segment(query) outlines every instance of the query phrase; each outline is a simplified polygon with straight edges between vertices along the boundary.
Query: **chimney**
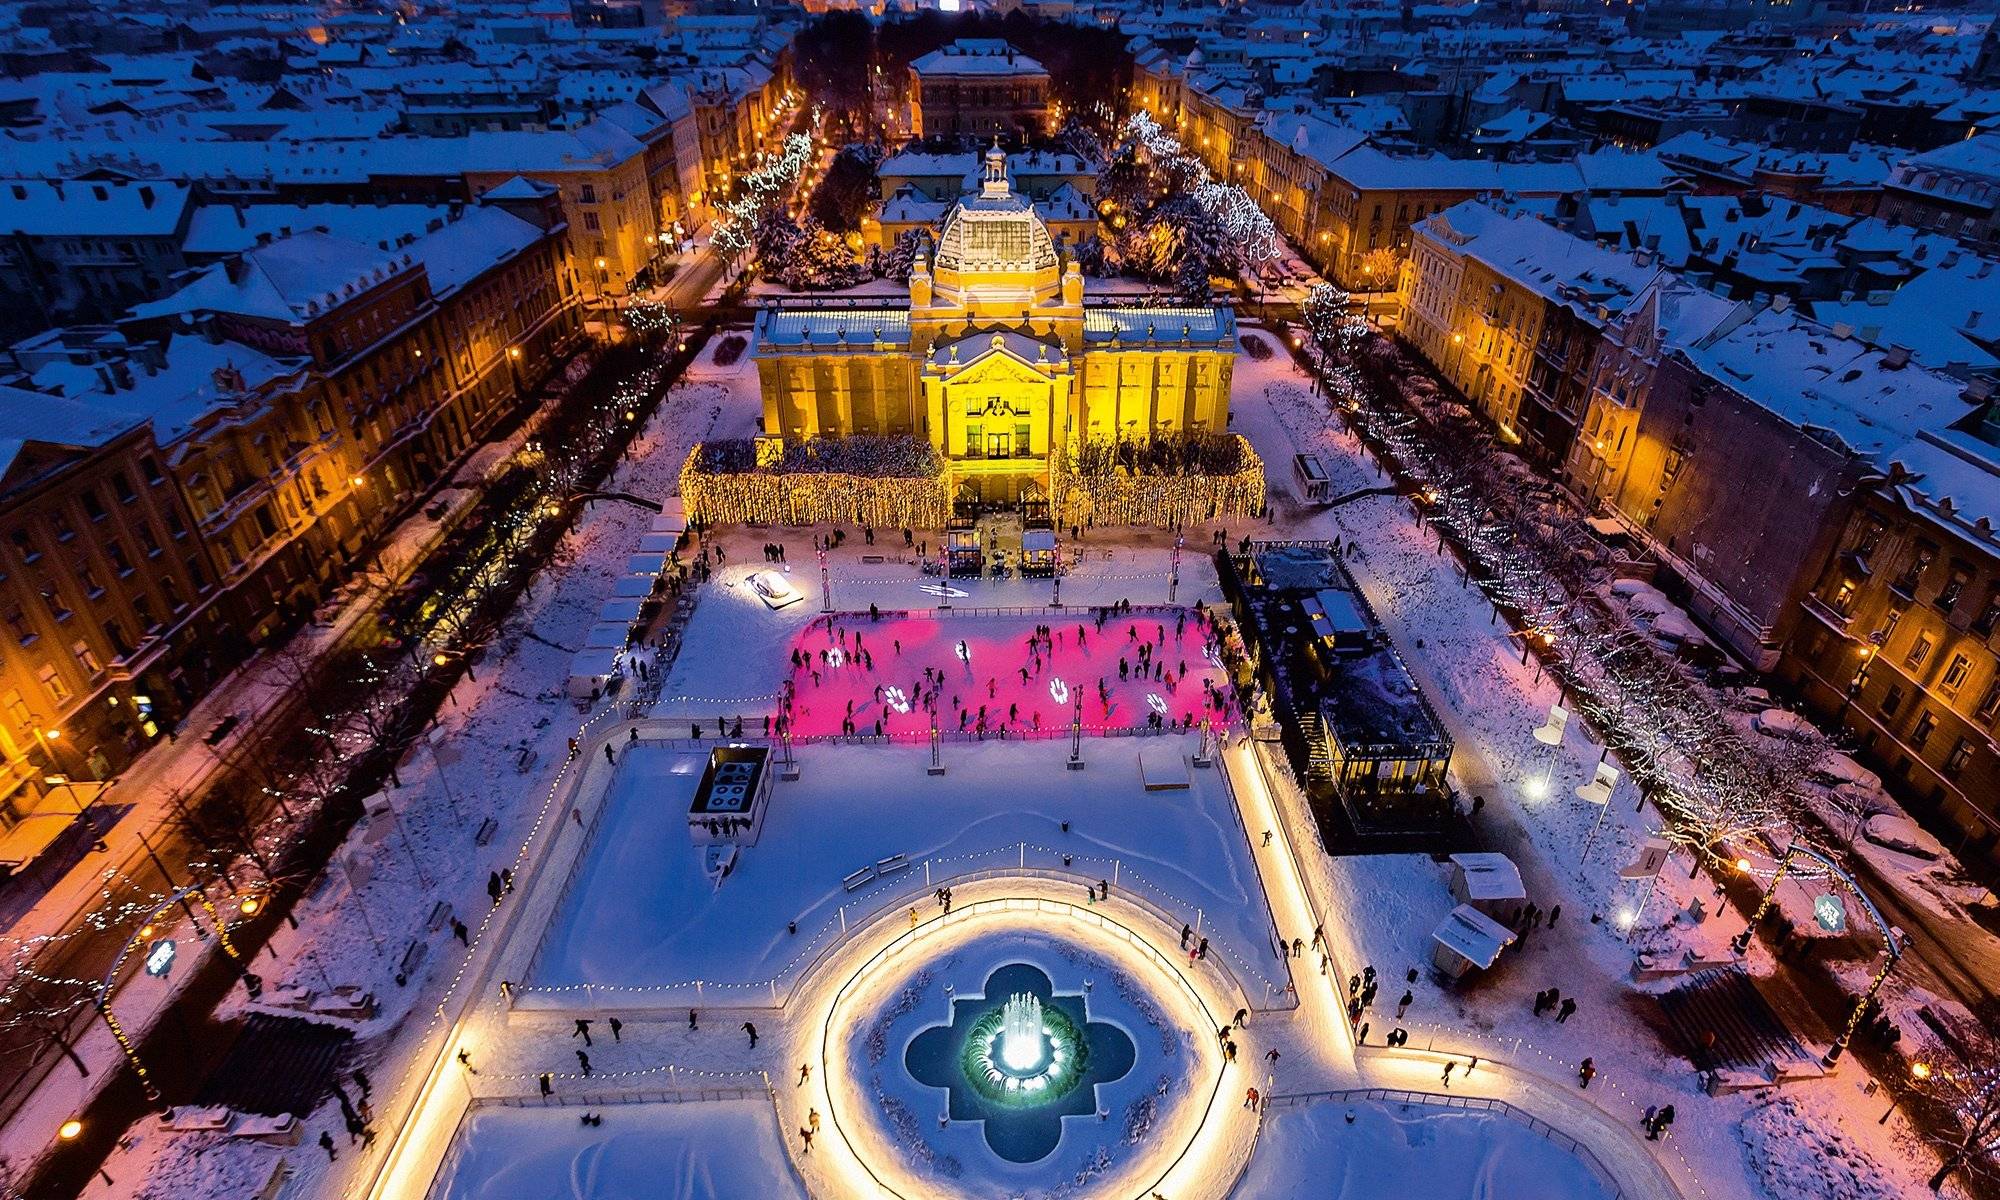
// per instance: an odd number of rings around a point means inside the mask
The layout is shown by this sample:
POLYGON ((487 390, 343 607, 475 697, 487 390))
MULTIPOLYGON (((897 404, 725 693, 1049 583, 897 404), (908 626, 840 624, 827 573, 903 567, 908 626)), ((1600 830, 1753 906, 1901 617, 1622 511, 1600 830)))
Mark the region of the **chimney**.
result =
POLYGON ((1780 293, 1773 296, 1771 304, 1773 311, 1783 313, 1789 310, 1793 299, 1787 294, 1780 293))
POLYGON ((1899 370, 1903 368, 1909 363, 1911 354, 1910 348, 1899 344, 1892 344, 1883 354, 1881 365, 1886 369, 1899 370))

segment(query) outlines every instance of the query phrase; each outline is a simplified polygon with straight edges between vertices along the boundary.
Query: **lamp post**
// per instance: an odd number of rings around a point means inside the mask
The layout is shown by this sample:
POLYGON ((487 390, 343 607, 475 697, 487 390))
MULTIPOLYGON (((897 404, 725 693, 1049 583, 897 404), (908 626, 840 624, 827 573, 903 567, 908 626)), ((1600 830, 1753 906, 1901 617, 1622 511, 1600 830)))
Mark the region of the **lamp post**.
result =
MULTIPOLYGON (((1912 1085, 1917 1085, 1928 1079, 1931 1073, 1931 1068, 1928 1063, 1918 1061, 1912 1063, 1908 1069, 1912 1085)), ((1878 1120, 1878 1125, 1885 1124, 1896 1109, 1900 1094, 1891 1089, 1891 1098, 1889 1106, 1878 1120)))

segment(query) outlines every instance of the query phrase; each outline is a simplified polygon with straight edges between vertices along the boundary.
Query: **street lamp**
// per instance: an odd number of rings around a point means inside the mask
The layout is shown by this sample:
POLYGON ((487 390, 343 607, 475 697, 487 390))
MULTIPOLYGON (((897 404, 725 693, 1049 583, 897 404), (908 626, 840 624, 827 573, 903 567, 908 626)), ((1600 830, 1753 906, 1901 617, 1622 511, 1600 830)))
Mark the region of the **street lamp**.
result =
MULTIPOLYGON (((1930 1077, 1932 1070, 1929 1064, 1922 1061, 1916 1061, 1909 1066, 1909 1074, 1912 1085, 1919 1085, 1930 1077)), ((1890 1104, 1878 1121, 1878 1125, 1885 1124, 1896 1108, 1901 1095, 1892 1089, 1890 1104)))

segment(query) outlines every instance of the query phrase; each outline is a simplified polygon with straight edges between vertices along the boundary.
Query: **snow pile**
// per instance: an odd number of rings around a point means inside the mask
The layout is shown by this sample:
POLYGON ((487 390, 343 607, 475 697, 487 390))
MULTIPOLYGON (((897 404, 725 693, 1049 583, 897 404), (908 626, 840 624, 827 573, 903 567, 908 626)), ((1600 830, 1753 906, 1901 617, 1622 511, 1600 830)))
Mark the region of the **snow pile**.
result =
POLYGON ((1844 1200, 1894 1200, 1902 1193, 1881 1167, 1828 1122, 1815 1120, 1791 1097, 1781 1096, 1753 1111, 1740 1125, 1739 1132, 1750 1165, 1772 1200, 1820 1200, 1829 1196, 1844 1200))

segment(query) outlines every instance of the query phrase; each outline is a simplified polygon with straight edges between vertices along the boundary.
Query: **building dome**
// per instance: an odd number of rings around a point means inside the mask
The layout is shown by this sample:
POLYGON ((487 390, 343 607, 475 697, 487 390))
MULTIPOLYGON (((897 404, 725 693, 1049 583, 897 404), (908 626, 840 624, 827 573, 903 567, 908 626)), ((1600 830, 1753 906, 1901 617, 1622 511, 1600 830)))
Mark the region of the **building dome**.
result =
POLYGON ((948 217, 937 247, 935 263, 939 272, 966 276, 1015 273, 1033 274, 1054 269, 1057 265, 1056 251, 1046 227, 1026 201, 1012 194, 1007 181, 1004 153, 996 146, 986 154, 985 174, 980 195, 960 202, 948 217))

